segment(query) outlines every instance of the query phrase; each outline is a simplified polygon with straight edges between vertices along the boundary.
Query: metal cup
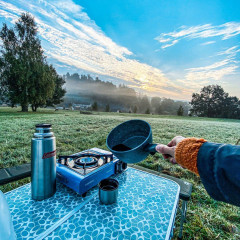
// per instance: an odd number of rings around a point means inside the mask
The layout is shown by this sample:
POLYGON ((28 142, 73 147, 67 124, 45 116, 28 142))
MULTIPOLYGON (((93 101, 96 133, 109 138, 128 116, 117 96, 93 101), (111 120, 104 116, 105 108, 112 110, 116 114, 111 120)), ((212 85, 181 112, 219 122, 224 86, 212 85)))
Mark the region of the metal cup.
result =
POLYGON ((102 180, 99 184, 99 196, 100 202, 106 205, 112 204, 117 202, 118 192, 118 188, 119 184, 117 180, 110 178, 102 180))

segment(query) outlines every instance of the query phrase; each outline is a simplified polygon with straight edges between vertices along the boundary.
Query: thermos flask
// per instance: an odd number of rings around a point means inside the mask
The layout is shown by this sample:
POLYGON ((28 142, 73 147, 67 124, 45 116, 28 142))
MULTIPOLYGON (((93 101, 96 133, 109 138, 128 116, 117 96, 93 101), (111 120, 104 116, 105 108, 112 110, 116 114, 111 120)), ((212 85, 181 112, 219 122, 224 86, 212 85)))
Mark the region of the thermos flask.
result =
POLYGON ((31 169, 32 173, 31 178, 31 187, 32 199, 37 200, 43 200, 48 198, 55 194, 56 190, 56 143, 54 135, 50 124, 36 124, 36 130, 32 139, 31 146, 31 169))

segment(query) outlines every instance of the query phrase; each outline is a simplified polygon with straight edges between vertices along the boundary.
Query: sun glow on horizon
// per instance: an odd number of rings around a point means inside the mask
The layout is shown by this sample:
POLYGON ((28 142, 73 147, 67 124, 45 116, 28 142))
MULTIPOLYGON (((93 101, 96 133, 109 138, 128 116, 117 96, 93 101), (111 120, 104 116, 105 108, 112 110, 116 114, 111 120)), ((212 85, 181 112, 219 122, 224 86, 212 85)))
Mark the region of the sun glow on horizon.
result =
MULTIPOLYGON (((216 46, 218 41, 230 41, 230 39, 237 38, 240 34, 240 22, 235 21, 227 22, 218 25, 209 23, 190 26, 183 25, 173 31, 170 27, 168 32, 163 32, 151 40, 160 46, 160 50, 153 49, 153 53, 157 55, 154 64, 148 63, 144 59, 145 52, 141 53, 142 61, 138 59, 137 54, 134 50, 115 42, 88 14, 87 9, 77 4, 70 0, 53 0, 49 1, 43 0, 31 0, 27 1, 23 0, 11 0, 6 1, 0 0, 0 15, 1 21, 6 21, 13 24, 22 12, 27 11, 33 14, 38 25, 38 29, 44 51, 50 61, 62 71, 79 72, 83 71, 100 76, 116 83, 123 83, 135 89, 140 92, 144 92, 150 95, 157 95, 163 97, 173 97, 171 98, 190 100, 192 92, 199 91, 205 84, 220 84, 227 87, 231 86, 237 80, 231 80, 235 76, 240 76, 238 59, 240 51, 239 44, 232 45, 227 48, 219 48, 214 55, 199 63, 195 61, 189 63, 182 69, 178 69, 178 64, 172 66, 160 58, 168 55, 171 50, 181 44, 197 40, 202 40, 196 47, 207 48, 216 46), (230 78, 231 84, 225 81, 230 78)), ((231 87, 235 92, 237 87, 231 87)), ((141 38, 137 40, 141 43, 141 38)), ((146 42, 145 45, 150 43, 146 42)), ((177 50, 174 51, 178 54, 177 50)))

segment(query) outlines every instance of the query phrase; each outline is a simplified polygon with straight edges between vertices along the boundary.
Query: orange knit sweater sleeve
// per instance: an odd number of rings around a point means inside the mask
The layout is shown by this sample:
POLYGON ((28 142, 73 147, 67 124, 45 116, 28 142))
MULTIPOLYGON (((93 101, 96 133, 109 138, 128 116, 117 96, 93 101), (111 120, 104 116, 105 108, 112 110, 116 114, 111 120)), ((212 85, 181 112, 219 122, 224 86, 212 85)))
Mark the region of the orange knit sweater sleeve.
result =
POLYGON ((207 141, 203 139, 191 138, 185 138, 185 139, 178 143, 178 144, 175 151, 175 158, 178 164, 179 164, 183 167, 199 175, 197 167, 197 158, 198 152, 203 143, 207 141))

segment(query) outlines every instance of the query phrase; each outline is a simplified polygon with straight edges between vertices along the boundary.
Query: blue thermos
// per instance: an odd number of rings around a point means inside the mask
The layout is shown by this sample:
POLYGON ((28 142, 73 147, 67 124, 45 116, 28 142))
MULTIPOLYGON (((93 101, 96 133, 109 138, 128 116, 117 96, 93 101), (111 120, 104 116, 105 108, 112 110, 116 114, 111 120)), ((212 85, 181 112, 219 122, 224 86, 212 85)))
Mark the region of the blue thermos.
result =
POLYGON ((31 191, 33 200, 43 200, 48 198, 54 195, 56 191, 56 144, 55 137, 52 131, 51 124, 36 124, 36 130, 32 139, 31 146, 31 169, 32 173, 31 178, 31 191))

